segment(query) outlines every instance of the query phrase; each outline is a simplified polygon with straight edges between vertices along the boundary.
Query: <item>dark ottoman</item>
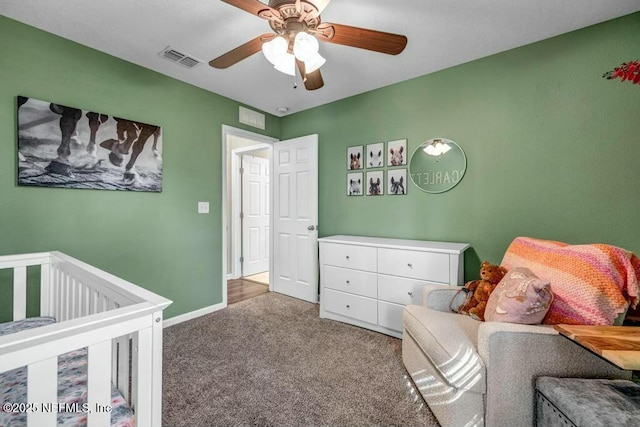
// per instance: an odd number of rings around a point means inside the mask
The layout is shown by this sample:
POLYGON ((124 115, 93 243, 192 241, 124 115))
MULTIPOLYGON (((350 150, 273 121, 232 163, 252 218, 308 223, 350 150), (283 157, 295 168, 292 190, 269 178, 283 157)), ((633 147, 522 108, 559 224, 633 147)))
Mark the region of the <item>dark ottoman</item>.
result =
POLYGON ((537 426, 568 426, 589 427, 640 426, 640 386, 630 381, 624 380, 614 380, 567 378, 539 377, 536 381, 537 426))

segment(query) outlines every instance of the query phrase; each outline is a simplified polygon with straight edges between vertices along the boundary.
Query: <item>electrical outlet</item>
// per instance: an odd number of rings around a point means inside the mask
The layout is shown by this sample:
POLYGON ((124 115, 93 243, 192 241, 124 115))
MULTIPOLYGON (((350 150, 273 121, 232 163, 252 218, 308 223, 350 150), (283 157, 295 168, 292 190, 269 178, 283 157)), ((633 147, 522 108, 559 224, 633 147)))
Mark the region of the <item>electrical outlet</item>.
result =
POLYGON ((201 214, 208 214, 209 212, 209 202, 198 202, 198 213, 201 214))

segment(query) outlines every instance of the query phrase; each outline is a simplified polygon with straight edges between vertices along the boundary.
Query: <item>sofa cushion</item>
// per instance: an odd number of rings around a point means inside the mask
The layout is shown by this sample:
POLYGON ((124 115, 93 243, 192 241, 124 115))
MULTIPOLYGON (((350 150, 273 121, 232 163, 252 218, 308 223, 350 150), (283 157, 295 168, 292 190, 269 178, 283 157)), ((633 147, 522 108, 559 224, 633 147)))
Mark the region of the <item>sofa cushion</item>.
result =
POLYGON ((414 305, 407 305, 403 313, 403 321, 405 332, 411 335, 445 380, 453 387, 478 393, 484 393, 486 389, 486 377, 485 366, 477 352, 477 343, 478 329, 482 322, 475 320, 468 316, 440 311, 414 305))

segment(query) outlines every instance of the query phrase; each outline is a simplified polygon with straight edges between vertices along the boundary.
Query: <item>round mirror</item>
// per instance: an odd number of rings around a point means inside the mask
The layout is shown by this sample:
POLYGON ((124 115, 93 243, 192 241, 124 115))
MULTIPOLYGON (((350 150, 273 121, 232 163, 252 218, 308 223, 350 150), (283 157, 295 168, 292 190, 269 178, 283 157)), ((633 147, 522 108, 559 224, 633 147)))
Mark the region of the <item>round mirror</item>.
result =
POLYGON ((453 141, 445 138, 434 138, 422 143, 414 152, 411 157, 409 167, 411 179, 416 186, 422 190, 429 193, 440 193, 448 191, 454 187, 460 182, 464 175, 466 170, 466 157, 461 147, 453 141))

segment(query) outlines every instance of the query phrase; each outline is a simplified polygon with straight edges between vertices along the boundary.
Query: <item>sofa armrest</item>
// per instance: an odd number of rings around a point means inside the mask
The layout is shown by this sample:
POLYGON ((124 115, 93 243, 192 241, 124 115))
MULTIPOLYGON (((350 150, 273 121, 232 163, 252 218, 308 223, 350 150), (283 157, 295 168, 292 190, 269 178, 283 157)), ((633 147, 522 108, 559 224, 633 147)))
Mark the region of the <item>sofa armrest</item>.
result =
POLYGON ((456 307, 462 304, 466 294, 461 292, 457 297, 456 293, 462 288, 458 286, 442 285, 425 285, 423 291, 422 305, 428 308, 440 311, 450 312, 450 305, 453 298, 457 298, 453 306, 456 307))
POLYGON ((630 378, 631 373, 620 369, 558 333, 552 326, 542 325, 524 325, 495 322, 484 322, 478 329, 478 353, 485 364, 487 385, 485 401, 486 405, 486 425, 515 425, 530 426, 534 425, 535 379, 540 376, 596 378, 630 378))
POLYGON ((492 337, 497 337, 501 334, 509 334, 514 337, 526 337, 527 339, 534 340, 538 337, 545 335, 560 335, 551 325, 529 325, 500 322, 483 322, 478 329, 478 354, 487 362, 489 362, 489 348, 492 337), (527 335, 520 335, 522 334, 529 334, 527 335))

